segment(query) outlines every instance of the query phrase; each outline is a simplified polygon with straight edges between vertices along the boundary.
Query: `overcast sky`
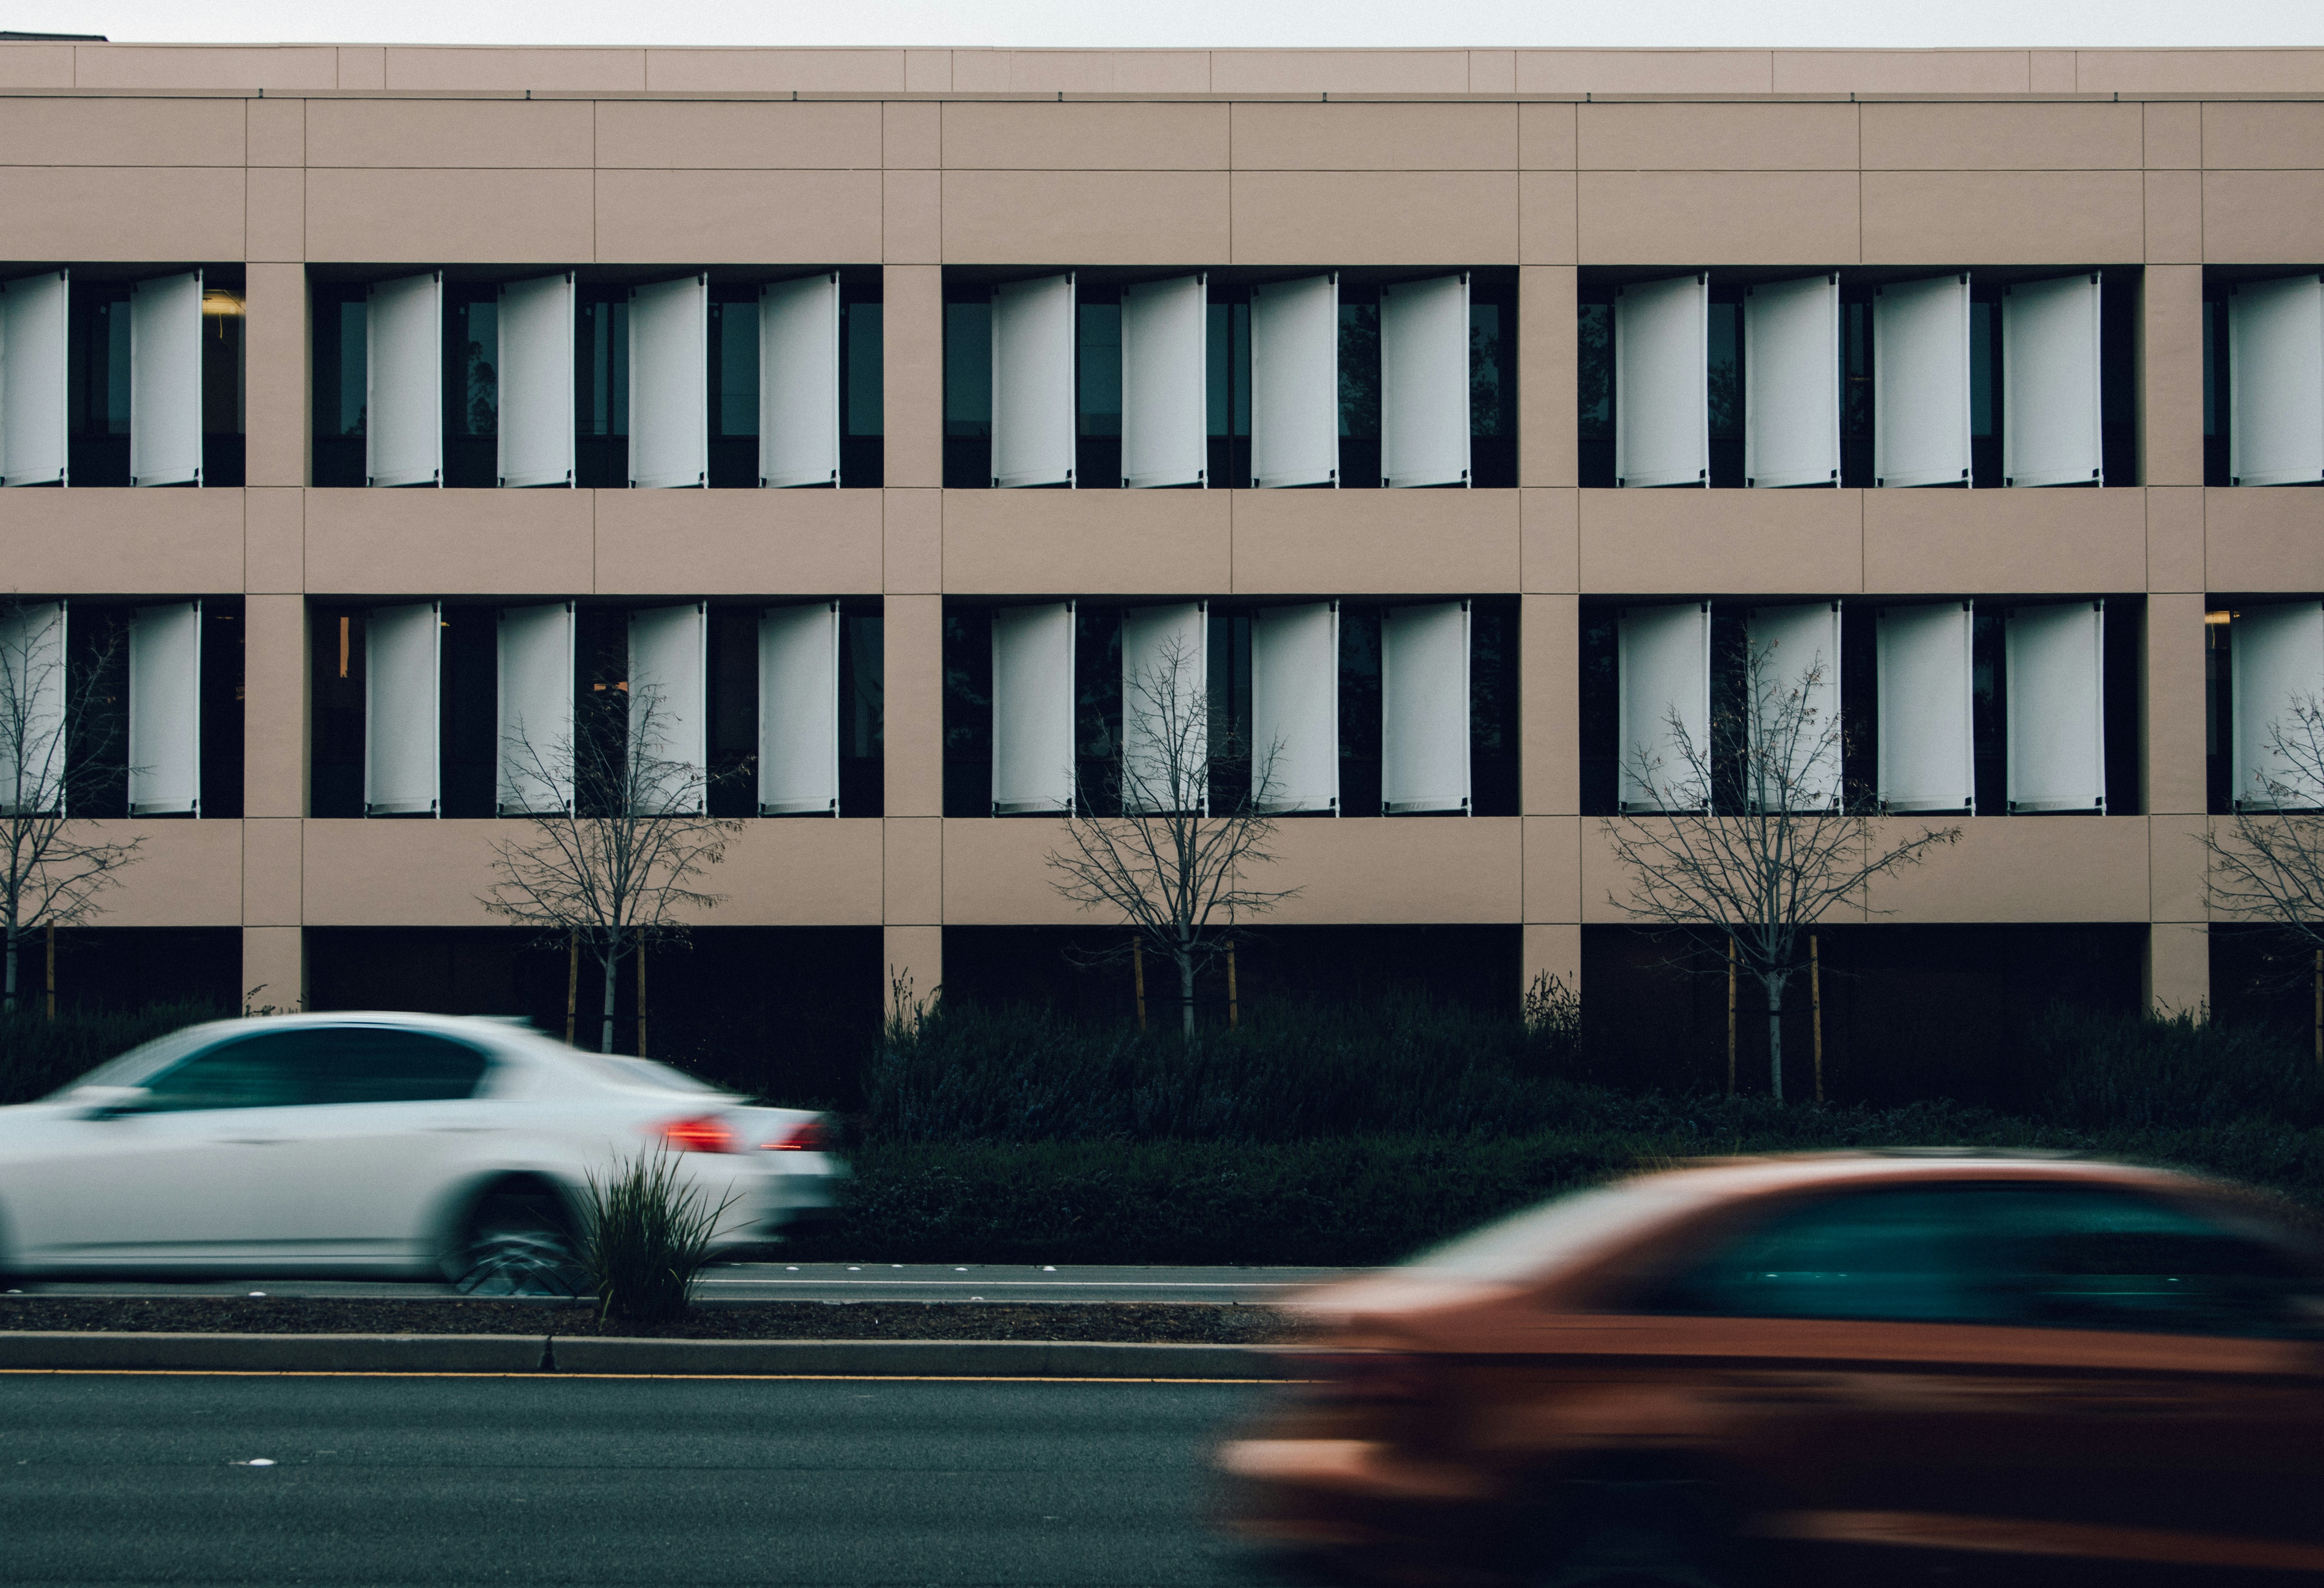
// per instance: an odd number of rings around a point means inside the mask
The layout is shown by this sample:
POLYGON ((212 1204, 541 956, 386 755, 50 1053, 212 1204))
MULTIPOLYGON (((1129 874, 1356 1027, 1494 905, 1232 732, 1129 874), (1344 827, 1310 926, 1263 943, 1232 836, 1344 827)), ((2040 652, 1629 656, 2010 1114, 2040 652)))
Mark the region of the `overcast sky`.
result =
POLYGON ((1120 46, 1981 46, 2269 45, 2324 43, 2324 0, 1779 0, 1754 6, 1724 0, 857 0, 810 5, 790 0, 404 0, 392 5, 367 0, 13 0, 0 10, 0 28, 105 34, 116 41, 298 41, 498 43, 1120 46))

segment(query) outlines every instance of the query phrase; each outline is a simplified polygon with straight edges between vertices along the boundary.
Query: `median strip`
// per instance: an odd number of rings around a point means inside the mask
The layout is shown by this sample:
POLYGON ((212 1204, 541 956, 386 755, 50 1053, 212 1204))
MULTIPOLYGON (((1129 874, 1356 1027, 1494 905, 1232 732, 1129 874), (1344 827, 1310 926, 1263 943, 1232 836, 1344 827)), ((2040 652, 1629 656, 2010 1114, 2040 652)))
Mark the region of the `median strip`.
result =
POLYGON ((716 1377, 1048 1379, 1251 1381, 1283 1378, 1282 1361, 1269 1352, 1241 1345, 1039 1340, 686 1339, 491 1334, 178 1334, 149 1331, 0 1332, 0 1371, 434 1374, 716 1377))

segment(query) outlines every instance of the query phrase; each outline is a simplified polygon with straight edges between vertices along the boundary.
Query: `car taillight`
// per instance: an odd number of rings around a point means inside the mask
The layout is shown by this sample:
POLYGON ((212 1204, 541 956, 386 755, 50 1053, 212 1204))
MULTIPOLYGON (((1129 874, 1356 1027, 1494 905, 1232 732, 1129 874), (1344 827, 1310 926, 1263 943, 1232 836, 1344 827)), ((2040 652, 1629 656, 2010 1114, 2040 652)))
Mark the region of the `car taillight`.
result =
POLYGON ((724 1153, 740 1150, 738 1135, 725 1121, 715 1114, 681 1119, 662 1125, 658 1132, 661 1142, 674 1150, 724 1153))
POLYGON ((823 1151, 828 1145, 829 1134, 820 1117, 803 1121, 783 1137, 762 1143, 765 1149, 785 1151, 823 1151))
POLYGON ((1430 1392, 1432 1375, 1426 1357, 1416 1354, 1381 1350, 1300 1353, 1295 1364, 1308 1380, 1306 1393, 1315 1398, 1334 1401, 1371 1403, 1412 1401, 1425 1399, 1430 1392))

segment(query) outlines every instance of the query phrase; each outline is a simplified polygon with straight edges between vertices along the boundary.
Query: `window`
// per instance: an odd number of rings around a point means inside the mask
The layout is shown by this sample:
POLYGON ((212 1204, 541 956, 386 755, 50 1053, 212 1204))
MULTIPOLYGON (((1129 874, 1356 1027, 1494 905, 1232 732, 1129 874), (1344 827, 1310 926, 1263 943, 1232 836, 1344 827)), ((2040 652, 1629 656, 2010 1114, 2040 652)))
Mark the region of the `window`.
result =
POLYGON ((2281 1234, 2141 1194, 2094 1186, 1966 1184, 1941 1187, 1875 1190, 1821 1196, 1772 1214, 1651 1289, 1643 1310, 1698 1316, 1843 1319, 2266 1336, 2311 1333, 2298 1303, 2320 1287, 2311 1263, 2281 1234))
POLYGON ((466 1098, 474 1094, 487 1066, 484 1053, 464 1043, 417 1031, 350 1026, 300 1028, 235 1039, 189 1057, 147 1082, 149 1095, 134 1112, 144 1113, 261 1107, 421 1102, 466 1098))

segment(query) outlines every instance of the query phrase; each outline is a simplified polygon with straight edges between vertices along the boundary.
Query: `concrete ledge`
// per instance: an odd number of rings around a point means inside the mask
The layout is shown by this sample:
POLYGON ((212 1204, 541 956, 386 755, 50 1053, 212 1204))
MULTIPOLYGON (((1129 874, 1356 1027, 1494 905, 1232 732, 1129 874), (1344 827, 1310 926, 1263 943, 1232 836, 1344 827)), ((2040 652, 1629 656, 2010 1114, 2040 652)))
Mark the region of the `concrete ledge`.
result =
POLYGON ((543 1369, 543 1338, 504 1335, 377 1335, 0 1332, 0 1370, 233 1372, 565 1373, 723 1376, 776 1375, 1257 1380, 1281 1376, 1281 1369, 1268 1351, 1237 1345, 1013 1341, 711 1341, 586 1337, 554 1339, 552 1369, 543 1369))

